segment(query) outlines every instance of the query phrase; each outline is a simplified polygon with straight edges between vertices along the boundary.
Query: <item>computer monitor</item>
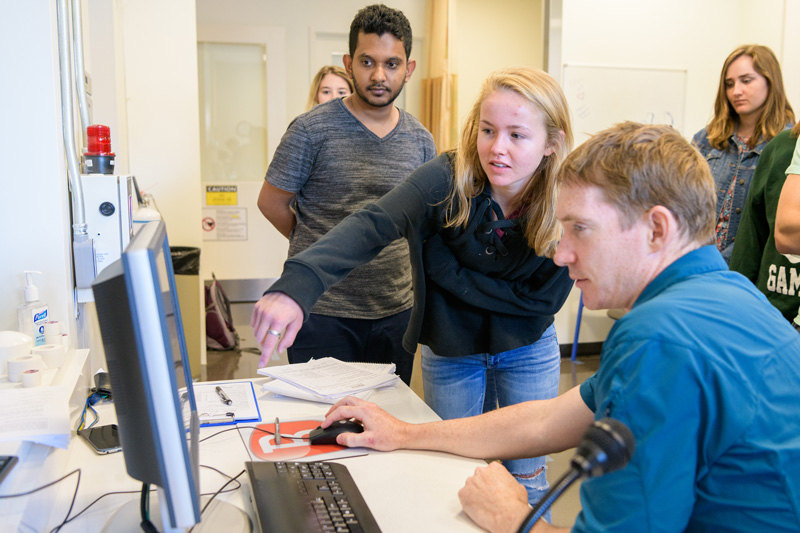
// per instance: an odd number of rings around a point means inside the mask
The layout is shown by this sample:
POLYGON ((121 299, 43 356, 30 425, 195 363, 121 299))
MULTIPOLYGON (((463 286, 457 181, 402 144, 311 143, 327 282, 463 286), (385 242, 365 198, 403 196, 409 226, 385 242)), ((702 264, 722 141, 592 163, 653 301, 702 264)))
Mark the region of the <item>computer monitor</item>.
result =
POLYGON ((158 486, 162 525, 165 530, 182 530, 200 522, 198 458, 198 417, 165 223, 159 220, 143 224, 123 252, 122 257, 103 270, 92 285, 119 428, 119 434, 128 474, 135 479, 158 486))

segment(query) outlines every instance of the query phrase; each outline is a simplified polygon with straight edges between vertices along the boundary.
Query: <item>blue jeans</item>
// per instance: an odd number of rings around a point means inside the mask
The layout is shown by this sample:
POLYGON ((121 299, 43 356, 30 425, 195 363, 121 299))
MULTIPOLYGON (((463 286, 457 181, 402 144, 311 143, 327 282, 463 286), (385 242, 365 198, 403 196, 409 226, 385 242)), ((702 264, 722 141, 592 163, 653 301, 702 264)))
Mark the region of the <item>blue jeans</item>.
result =
MULTIPOLYGON (((421 364, 425 402, 443 419, 450 419, 474 416, 493 409, 491 394, 494 389, 499 407, 533 400, 548 399, 557 396, 560 376, 560 351, 554 326, 552 324, 534 344, 498 354, 484 353, 458 357, 445 357, 436 355, 425 345, 421 345, 421 364)), ((504 465, 527 490, 530 504, 535 505, 549 490, 544 457, 502 461, 504 465)))

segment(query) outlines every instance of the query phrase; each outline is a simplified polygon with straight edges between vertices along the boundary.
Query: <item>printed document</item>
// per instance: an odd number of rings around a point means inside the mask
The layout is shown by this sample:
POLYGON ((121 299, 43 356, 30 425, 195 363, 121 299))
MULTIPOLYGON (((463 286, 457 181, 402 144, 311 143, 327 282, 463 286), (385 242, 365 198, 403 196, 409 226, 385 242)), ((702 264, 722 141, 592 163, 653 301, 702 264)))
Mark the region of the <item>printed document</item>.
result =
POLYGON ((334 403, 344 396, 368 394, 379 388, 395 386, 400 378, 394 373, 394 364, 388 365, 343 362, 333 358, 325 358, 304 363, 260 368, 257 373, 273 378, 281 383, 269 382, 263 388, 284 395, 328 403, 334 403), (293 394, 293 389, 301 392, 293 394))

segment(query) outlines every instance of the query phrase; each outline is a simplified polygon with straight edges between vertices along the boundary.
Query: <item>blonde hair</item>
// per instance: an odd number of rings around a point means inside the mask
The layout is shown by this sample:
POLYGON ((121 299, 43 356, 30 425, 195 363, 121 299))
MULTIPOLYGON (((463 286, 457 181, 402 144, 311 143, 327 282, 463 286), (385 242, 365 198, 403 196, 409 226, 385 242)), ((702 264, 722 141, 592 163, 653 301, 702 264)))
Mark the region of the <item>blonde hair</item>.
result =
POLYGON ((678 221, 682 235, 690 240, 702 244, 712 244, 715 236, 715 214, 716 196, 714 179, 705 158, 674 127, 663 125, 646 125, 633 122, 625 122, 596 134, 573 151, 565 160, 558 178, 559 185, 596 186, 602 190, 607 201, 617 210, 624 228, 629 228, 645 213, 656 205, 664 206, 672 212, 678 221))
POLYGON ((496 91, 512 91, 528 101, 531 106, 541 114, 547 134, 546 144, 553 149, 553 154, 544 157, 523 191, 520 199, 524 213, 520 220, 527 243, 539 256, 550 257, 554 254, 560 234, 560 227, 555 216, 555 207, 557 195, 556 177, 562 162, 571 149, 573 139, 568 106, 564 94, 556 81, 545 72, 532 68, 507 68, 492 73, 485 81, 464 125, 456 152, 454 184, 450 195, 446 201, 446 214, 445 227, 466 226, 470 212, 471 200, 482 193, 488 180, 480 161, 477 146, 481 107, 484 100, 496 91))
POLYGON ((354 92, 353 82, 342 67, 331 65, 326 65, 319 70, 312 81, 309 93, 306 111, 310 111, 315 106, 320 103, 317 99, 322 79, 328 74, 333 74, 345 80, 349 87, 351 94, 354 92))
POLYGON ((784 129, 787 123, 792 124, 795 119, 793 111, 786 97, 781 69, 778 60, 770 48, 762 45, 743 45, 734 50, 725 61, 720 76, 720 80, 716 98, 714 116, 707 128, 707 137, 711 146, 720 150, 726 150, 728 139, 735 133, 739 117, 728 99, 725 80, 730 64, 745 54, 752 59, 755 71, 766 79, 768 87, 768 95, 752 135, 747 143, 748 147, 753 148, 762 141, 768 141, 784 129))

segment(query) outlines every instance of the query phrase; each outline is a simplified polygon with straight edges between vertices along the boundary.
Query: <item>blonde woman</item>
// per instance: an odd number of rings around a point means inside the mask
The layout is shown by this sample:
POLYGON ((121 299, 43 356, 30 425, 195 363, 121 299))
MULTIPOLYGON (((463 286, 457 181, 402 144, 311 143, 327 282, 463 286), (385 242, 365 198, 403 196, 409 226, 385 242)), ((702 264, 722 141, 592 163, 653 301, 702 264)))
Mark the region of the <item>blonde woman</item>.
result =
POLYGON ((726 262, 730 263, 736 237, 753 176, 762 150, 773 137, 794 123, 793 111, 786 98, 780 65, 772 50, 763 45, 745 45, 737 48, 726 58, 721 72, 713 120, 695 135, 692 142, 700 151, 709 163, 717 189, 716 226, 716 244, 726 262))
POLYGON ((353 82, 342 67, 328 65, 322 67, 315 76, 310 87, 307 106, 305 111, 309 111, 315 106, 329 101, 336 98, 340 98, 348 96, 354 92, 353 82))
MULTIPOLYGON (((425 400, 441 418, 450 419, 479 414, 483 411, 487 372, 493 372, 499 406, 557 396, 561 356, 553 322, 572 286, 567 270, 551 261, 560 231, 554 214, 556 195, 555 176, 573 141, 566 98, 553 78, 538 69, 516 68, 497 71, 486 80, 468 118, 457 151, 443 154, 422 166, 405 181, 376 202, 346 218, 318 242, 285 262, 283 275, 256 305, 251 322, 262 349, 262 367, 277 344, 280 351, 290 346, 316 298, 355 268, 369 261, 388 244, 404 237, 409 244, 415 303, 403 344, 412 353, 420 342, 425 400)), ((544 457, 505 462, 508 468, 527 489, 531 501, 536 501, 548 491, 544 457)))

